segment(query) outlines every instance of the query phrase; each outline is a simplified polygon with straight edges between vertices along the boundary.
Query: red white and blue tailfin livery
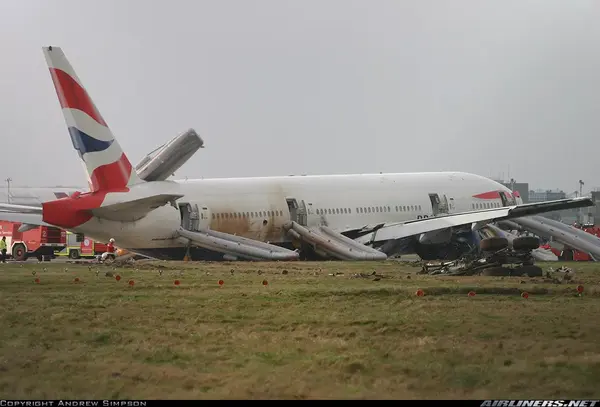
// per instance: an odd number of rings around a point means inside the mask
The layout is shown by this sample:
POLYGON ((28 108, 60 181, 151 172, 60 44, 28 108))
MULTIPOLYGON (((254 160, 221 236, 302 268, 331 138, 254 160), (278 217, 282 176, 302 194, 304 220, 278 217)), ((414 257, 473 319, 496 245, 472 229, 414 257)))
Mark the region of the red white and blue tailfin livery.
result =
POLYGON ((61 49, 56 47, 44 47, 43 50, 74 148, 78 151, 79 155, 83 162, 88 176, 88 181, 92 192, 103 191, 124 191, 129 186, 142 182, 103 118, 93 102, 61 49))

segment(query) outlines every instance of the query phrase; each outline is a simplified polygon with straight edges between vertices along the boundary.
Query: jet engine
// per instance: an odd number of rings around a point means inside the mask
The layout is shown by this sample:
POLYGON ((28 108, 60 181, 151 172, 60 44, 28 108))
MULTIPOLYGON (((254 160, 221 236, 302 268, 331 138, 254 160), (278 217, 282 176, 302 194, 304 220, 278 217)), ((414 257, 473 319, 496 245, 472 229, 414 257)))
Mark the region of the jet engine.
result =
POLYGON ((135 167, 137 173, 140 178, 146 181, 164 181, 182 166, 201 148, 203 148, 203 141, 194 129, 189 129, 171 140, 167 143, 145 156, 135 167))
POLYGON ((451 240, 453 232, 452 228, 445 228, 429 232, 423 233, 419 236, 419 243, 424 244, 436 244, 447 243, 451 240))

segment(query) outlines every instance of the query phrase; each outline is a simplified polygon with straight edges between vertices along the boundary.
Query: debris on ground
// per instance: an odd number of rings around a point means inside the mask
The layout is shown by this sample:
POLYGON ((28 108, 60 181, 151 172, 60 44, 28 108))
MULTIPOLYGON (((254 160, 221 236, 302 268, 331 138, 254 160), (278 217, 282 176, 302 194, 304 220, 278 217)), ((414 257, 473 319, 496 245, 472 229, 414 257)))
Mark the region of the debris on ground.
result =
POLYGON ((550 267, 550 271, 560 272, 565 273, 571 273, 574 271, 570 268, 565 266, 561 266, 561 267, 555 270, 552 270, 552 267, 550 267))
POLYGON ((497 264, 491 264, 485 261, 485 259, 479 259, 468 256, 452 261, 444 262, 423 262, 421 271, 416 274, 422 274, 437 275, 441 274, 448 275, 472 275, 479 274, 483 269, 497 266, 497 264))
POLYGON ((385 277, 383 275, 379 274, 375 271, 373 271, 373 272, 369 274, 363 273, 356 273, 351 276, 351 278, 368 278, 375 277, 374 281, 378 281, 385 277))

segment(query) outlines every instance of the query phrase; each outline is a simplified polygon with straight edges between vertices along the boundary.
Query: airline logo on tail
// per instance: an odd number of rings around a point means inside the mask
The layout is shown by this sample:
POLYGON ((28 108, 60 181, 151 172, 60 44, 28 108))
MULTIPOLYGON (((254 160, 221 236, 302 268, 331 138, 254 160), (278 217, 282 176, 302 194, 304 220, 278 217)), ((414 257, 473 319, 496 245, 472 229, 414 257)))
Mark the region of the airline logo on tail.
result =
POLYGON ((90 186, 91 192, 106 191, 124 191, 129 186, 141 182, 127 157, 117 142, 108 126, 91 99, 61 49, 56 47, 46 47, 44 52, 55 88, 71 138, 73 146, 77 151, 85 166, 90 186))

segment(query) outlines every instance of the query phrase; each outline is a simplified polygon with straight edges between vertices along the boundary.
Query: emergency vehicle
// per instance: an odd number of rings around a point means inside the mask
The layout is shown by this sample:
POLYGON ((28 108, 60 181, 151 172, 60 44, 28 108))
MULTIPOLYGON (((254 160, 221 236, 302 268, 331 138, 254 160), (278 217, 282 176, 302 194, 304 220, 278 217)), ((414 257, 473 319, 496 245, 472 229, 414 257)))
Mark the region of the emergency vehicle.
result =
POLYGON ((18 230, 22 224, 18 222, 0 221, 0 236, 5 236, 7 245, 7 257, 12 258, 18 261, 24 261, 31 257, 35 257, 40 261, 50 261, 54 256, 55 251, 64 249, 66 245, 66 232, 58 228, 46 226, 41 226, 30 229, 20 233, 18 230))
MULTIPOLYGON (((580 251, 565 245, 562 251, 552 247, 548 244, 540 247, 542 248, 551 250, 561 261, 593 261, 592 257, 588 253, 580 251)), ((598 227, 593 224, 585 224, 581 225, 577 224, 573 224, 572 226, 594 235, 600 238, 600 227, 598 227)))
POLYGON ((99 243, 91 239, 86 237, 82 234, 78 234, 66 231, 66 246, 56 253, 57 256, 67 256, 72 259, 87 258, 93 258, 107 251, 107 244, 99 243))

